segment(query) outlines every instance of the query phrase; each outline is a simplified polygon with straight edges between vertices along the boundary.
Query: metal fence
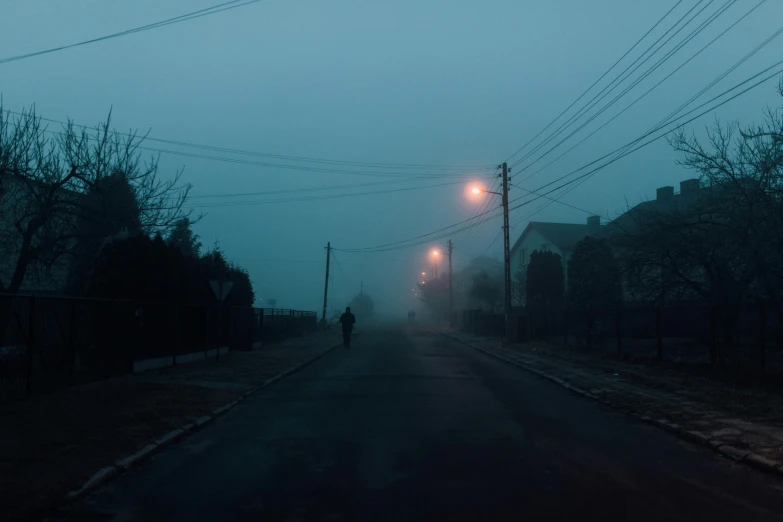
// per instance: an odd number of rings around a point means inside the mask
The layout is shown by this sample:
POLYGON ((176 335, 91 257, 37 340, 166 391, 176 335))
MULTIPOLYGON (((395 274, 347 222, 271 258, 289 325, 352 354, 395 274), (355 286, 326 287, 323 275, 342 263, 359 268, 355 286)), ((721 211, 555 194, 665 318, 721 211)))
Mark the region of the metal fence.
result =
POLYGON ((257 343, 270 343, 282 338, 295 337, 314 331, 317 326, 317 316, 316 312, 301 311, 286 309, 256 308, 240 308, 234 307, 231 313, 231 337, 230 342, 232 349, 246 350, 251 349, 257 343))
POLYGON ((317 322, 315 312, 183 304, 164 302, 7 295, 0 294, 0 401, 30 396, 70 385, 132 372, 135 361, 171 356, 171 364, 177 364, 178 356, 203 350, 206 356, 209 351, 224 346, 237 350, 250 350, 259 342, 271 342, 282 337, 296 336, 314 330, 317 322))
POLYGON ((660 307, 650 306, 638 306, 596 310, 534 310, 512 314, 506 319, 505 314, 492 314, 479 311, 463 311, 455 317, 457 327, 478 335, 502 337, 507 335, 513 342, 544 341, 589 349, 595 352, 611 352, 670 361, 686 364, 719 366, 746 373, 783 376, 783 315, 779 309, 760 303, 747 303, 738 313, 728 316, 721 314, 717 308, 691 304, 660 307))

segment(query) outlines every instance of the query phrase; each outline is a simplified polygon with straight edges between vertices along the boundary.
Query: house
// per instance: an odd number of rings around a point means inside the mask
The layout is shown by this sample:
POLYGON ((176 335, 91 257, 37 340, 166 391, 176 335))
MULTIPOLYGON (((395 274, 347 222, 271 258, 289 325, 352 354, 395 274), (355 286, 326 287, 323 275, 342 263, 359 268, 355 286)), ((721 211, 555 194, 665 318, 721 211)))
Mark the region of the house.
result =
MULTIPOLYGON (((601 237, 609 241, 615 253, 621 259, 623 274, 623 300, 627 302, 661 299, 668 294, 669 298, 690 299, 695 297, 690 289, 678 288, 677 292, 673 292, 668 282, 669 278, 661 267, 644 261, 649 253, 642 255, 641 261, 633 256, 626 255, 638 249, 632 246, 629 253, 629 245, 639 245, 640 241, 652 245, 657 244, 657 240, 649 235, 659 228, 659 223, 666 223, 669 218, 679 216, 687 216, 698 210, 701 206, 715 191, 711 188, 701 188, 699 179, 689 179, 680 182, 680 191, 676 194, 673 186, 665 186, 657 189, 655 199, 641 202, 620 215, 602 227, 601 237), (659 281, 657 285, 650 286, 650 281, 659 281)), ((690 275, 696 281, 702 276, 695 272, 690 275)))
POLYGON ((563 262, 566 290, 568 286, 567 275, 567 264, 577 243, 589 235, 599 235, 602 229, 599 216, 589 216, 585 224, 545 222, 530 222, 514 244, 511 250, 511 269, 512 275, 521 269, 526 269, 533 251, 550 251, 560 255, 563 262))
POLYGON ((699 179, 690 179, 680 182, 680 193, 674 193, 674 187, 670 186, 661 187, 657 189, 655 199, 642 202, 612 220, 602 228, 600 236, 610 240, 615 239, 635 231, 652 216, 676 212, 686 212, 694 208, 695 204, 707 193, 706 189, 701 189, 699 179))
POLYGON ((473 259, 462 269, 455 272, 453 284, 456 291, 466 295, 469 291, 474 276, 478 275, 482 271, 486 272, 491 278, 501 282, 503 281, 503 262, 486 256, 480 256, 473 259))

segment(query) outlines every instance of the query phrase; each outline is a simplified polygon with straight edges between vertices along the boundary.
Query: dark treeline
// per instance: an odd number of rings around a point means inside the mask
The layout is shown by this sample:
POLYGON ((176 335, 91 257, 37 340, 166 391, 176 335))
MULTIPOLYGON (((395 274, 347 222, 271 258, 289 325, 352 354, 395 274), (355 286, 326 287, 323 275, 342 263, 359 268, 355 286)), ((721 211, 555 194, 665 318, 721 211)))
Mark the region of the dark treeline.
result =
POLYGON ((139 148, 144 139, 133 134, 116 133, 110 129, 111 117, 93 130, 69 124, 58 132, 50 132, 32 110, 14 117, 0 109, 0 293, 43 293, 84 297, 126 298, 208 304, 216 300, 209 284, 210 279, 233 281, 234 285, 226 302, 231 305, 252 306, 255 297, 247 272, 227 260, 218 247, 202 253, 200 244, 190 228, 194 222, 184 207, 191 186, 181 182, 181 170, 166 178, 159 176, 157 157, 142 158, 139 148))

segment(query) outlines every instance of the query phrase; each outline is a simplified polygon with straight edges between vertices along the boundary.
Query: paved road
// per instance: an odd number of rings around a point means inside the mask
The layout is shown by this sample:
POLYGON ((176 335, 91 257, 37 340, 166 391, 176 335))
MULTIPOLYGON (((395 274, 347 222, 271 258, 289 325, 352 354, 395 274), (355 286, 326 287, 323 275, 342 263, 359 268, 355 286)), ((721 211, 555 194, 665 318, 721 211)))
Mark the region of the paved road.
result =
POLYGON ((210 426, 166 450, 136 470, 126 474, 58 519, 73 521, 254 521, 355 520, 359 521, 630 520, 742 520, 783 520, 783 480, 755 472, 570 392, 558 386, 426 330, 386 329, 362 333, 350 350, 338 349, 301 371, 256 394, 210 426))

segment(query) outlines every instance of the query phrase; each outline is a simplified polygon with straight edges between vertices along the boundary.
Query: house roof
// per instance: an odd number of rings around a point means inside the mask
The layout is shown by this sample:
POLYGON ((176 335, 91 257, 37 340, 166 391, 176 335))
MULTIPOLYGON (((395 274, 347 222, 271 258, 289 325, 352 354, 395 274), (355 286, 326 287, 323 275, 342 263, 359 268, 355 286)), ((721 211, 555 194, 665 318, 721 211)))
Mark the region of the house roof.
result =
POLYGON ((549 240, 553 244, 563 251, 572 251, 578 242, 580 241, 590 233, 590 227, 585 224, 562 223, 548 222, 530 222, 514 245, 512 250, 518 247, 531 230, 536 230, 549 240))
POLYGON ((652 216, 678 212, 688 212, 693 210, 715 191, 715 189, 702 187, 688 193, 674 193, 667 197, 644 201, 631 208, 608 223, 602 229, 601 236, 610 239, 635 231, 644 220, 652 216))

